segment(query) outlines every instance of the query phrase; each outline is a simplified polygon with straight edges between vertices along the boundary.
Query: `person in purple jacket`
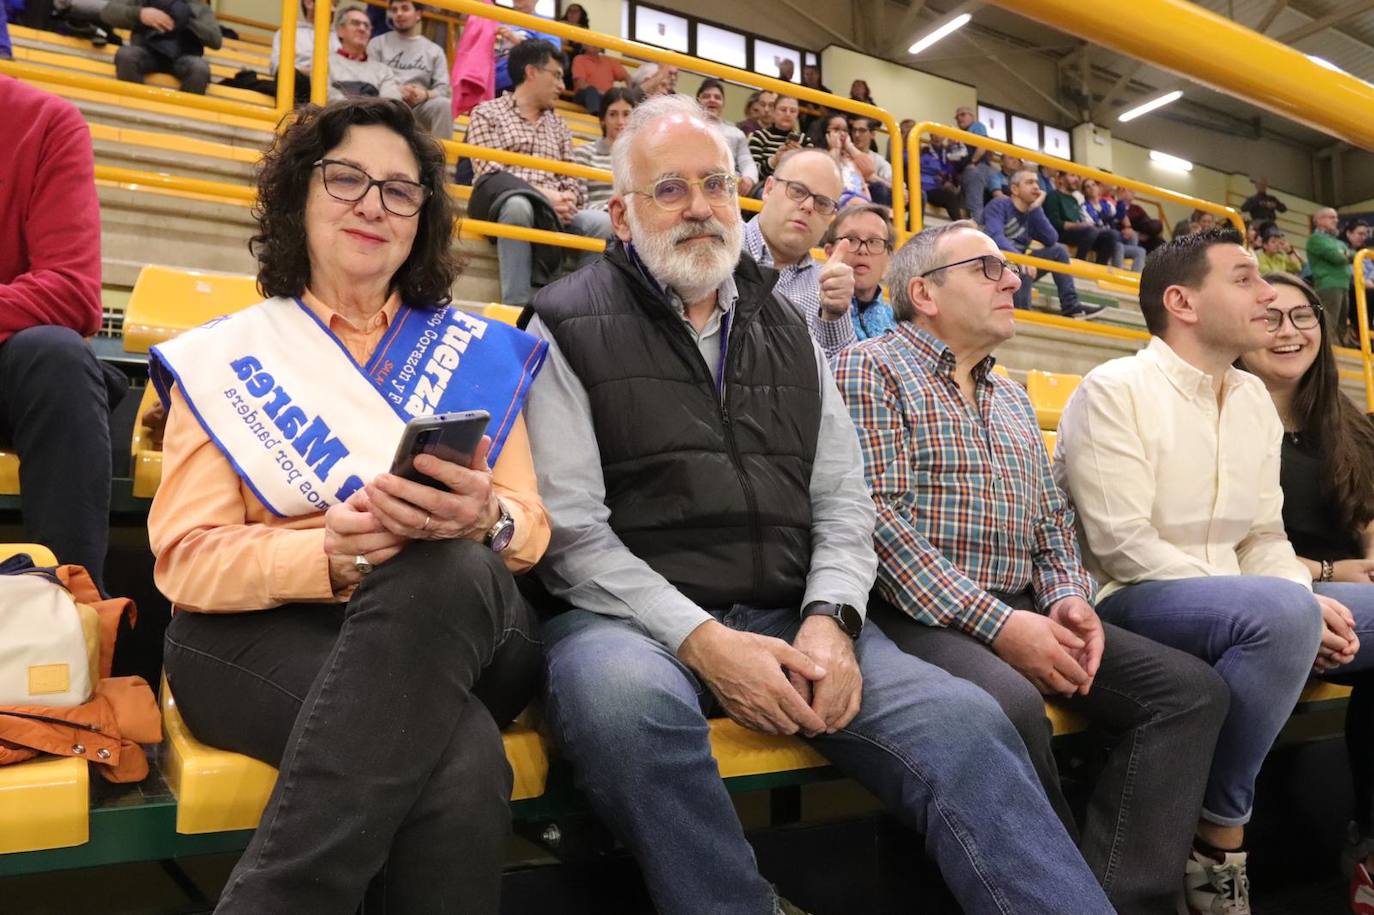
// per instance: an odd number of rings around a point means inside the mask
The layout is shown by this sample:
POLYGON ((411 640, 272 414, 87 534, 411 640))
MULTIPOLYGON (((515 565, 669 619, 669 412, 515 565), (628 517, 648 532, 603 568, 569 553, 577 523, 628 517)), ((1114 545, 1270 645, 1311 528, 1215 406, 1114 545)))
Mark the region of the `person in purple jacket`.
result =
MULTIPOLYGON (((1058 234, 1041 208, 1046 196, 1035 170, 1024 169, 1012 175, 1008 195, 997 198, 988 203, 983 212, 984 229, 1001 250, 1025 254, 1033 241, 1044 246, 1032 254, 1037 257, 1066 264, 1070 261, 1069 251, 1058 240, 1058 234)), ((1098 314, 1104 306, 1080 302, 1073 277, 1066 273, 1052 272, 1060 303, 1060 312, 1063 316, 1087 319, 1098 314)), ((1012 297, 1017 309, 1030 309, 1031 287, 1038 273, 1035 267, 1021 267, 1025 280, 1012 297)))

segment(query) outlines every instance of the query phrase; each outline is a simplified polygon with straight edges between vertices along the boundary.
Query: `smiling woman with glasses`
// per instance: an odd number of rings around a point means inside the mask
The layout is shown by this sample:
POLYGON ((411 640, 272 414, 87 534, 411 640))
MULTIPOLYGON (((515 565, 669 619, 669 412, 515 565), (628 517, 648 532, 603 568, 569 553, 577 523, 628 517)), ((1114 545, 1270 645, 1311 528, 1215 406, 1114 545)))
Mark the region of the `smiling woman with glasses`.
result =
POLYGON ((1272 335, 1267 347, 1244 355, 1237 365, 1262 379, 1284 424, 1280 470, 1283 526, 1296 554, 1312 575, 1314 591, 1338 601, 1349 614, 1343 619, 1330 619, 1315 666, 1316 673, 1355 688, 1346 715, 1347 749, 1355 795, 1349 842, 1342 860, 1354 868, 1351 892, 1374 890, 1374 778, 1374 609, 1374 423, 1341 392, 1337 365, 1318 294, 1298 277, 1283 272, 1264 276, 1278 293, 1265 322, 1272 335))
POLYGON ((417 913, 452 908, 493 915, 499 910, 500 866, 509 826, 510 777, 499 731, 531 698, 541 657, 531 618, 512 577, 540 560, 550 534, 537 488, 520 408, 547 345, 513 328, 458 312, 449 302, 459 263, 451 251, 454 217, 442 151, 401 100, 355 100, 301 110, 265 155, 258 175, 257 232, 251 242, 264 301, 154 347, 152 373, 167 410, 163 478, 147 521, 157 584, 176 608, 166 638, 165 671, 185 721, 201 741, 279 767, 277 786, 255 835, 219 901, 217 912, 354 912, 365 905, 417 913), (443 460, 422 446, 407 477, 388 472, 409 419, 470 410, 494 416, 474 453, 443 460))

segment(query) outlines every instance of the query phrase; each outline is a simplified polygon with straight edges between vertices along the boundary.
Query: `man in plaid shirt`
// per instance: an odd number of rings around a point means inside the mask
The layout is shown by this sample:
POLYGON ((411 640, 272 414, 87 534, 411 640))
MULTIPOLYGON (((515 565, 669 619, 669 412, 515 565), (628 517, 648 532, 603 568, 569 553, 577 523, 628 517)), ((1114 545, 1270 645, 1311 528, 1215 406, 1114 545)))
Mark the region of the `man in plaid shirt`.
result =
MULTIPOLYGON (((573 149, 571 130, 553 109, 563 85, 562 57, 553 46, 541 40, 528 39, 511 50, 509 61, 514 91, 476 106, 472 111, 465 139, 468 144, 570 162, 573 149)), ((611 238, 611 224, 607 212, 584 209, 587 198, 585 183, 581 179, 524 166, 510 165, 476 157, 474 161, 474 189, 487 177, 503 171, 520 179, 543 195, 557 215, 561 231, 603 239, 611 238)), ((532 245, 525 241, 503 238, 497 240, 503 303, 524 306, 531 300, 532 245)), ((536 208, 526 196, 507 194, 494 220, 505 225, 536 226, 536 208)))
POLYGON ((921 232, 895 254, 888 275, 897 330, 844 351, 837 359, 836 379, 858 431, 877 517, 878 593, 869 613, 903 650, 982 687, 995 697, 1021 734, 1051 802, 1072 834, 1080 835, 1060 788, 1044 701, 1046 695, 1110 734, 1113 747, 1092 794, 1080 838, 1082 852, 1120 913, 1171 911, 1229 694, 1208 664, 1099 620, 1091 603, 1095 586, 1079 560, 1072 507, 1055 483, 1029 398, 1019 385, 992 372, 994 348, 1014 335, 1013 296, 1021 281, 991 239, 966 220, 921 232))

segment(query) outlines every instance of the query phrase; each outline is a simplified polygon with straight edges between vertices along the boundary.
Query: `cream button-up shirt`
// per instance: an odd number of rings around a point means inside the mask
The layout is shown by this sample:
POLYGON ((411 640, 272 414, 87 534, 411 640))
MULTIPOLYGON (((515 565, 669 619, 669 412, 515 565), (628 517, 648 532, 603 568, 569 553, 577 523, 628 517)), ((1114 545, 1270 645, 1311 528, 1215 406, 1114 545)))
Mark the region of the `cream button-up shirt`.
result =
POLYGON ((1187 363, 1160 338, 1152 338, 1148 346, 1133 356, 1109 361, 1089 373, 1071 398, 1060 421, 1054 464, 1056 482, 1069 494, 1075 506, 1086 567, 1099 582, 1098 601, 1128 584, 1195 577, 1245 574, 1276 576, 1311 586, 1311 575, 1295 555, 1282 526, 1279 469, 1283 427, 1260 379, 1228 367, 1218 400, 1210 376, 1187 363))

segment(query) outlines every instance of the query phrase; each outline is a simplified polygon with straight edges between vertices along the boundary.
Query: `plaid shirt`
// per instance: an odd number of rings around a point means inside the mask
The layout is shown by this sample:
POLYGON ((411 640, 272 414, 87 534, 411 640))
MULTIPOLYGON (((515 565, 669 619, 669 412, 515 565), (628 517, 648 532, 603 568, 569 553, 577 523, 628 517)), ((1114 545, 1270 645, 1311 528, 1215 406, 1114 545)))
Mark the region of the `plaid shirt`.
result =
POLYGON ((807 252, 796 265, 778 268, 774 265, 773 256, 763 237, 757 216, 743 226, 742 247, 758 264, 778 272, 779 276, 775 288, 799 310, 805 319, 812 338, 821 348, 827 359, 833 361, 837 353, 858 341, 852 320, 826 320, 821 316, 820 299, 820 279, 821 265, 807 252))
MULTIPOLYGON (((572 135, 568 126, 552 109, 544 111, 537 122, 531 123, 520 115, 513 92, 477 105, 471 112, 465 143, 567 162, 573 161, 572 135)), ((576 192, 578 210, 586 207, 586 188, 583 180, 538 169, 473 158, 475 184, 490 172, 507 171, 534 186, 576 192)))
POLYGON ((955 355, 943 342, 908 322, 898 322, 895 331, 852 347, 837 358, 836 380, 857 428, 877 515, 875 534, 879 592, 892 604, 926 625, 955 628, 991 643, 1012 609, 988 592, 1019 593, 1031 588, 1037 608, 1043 612, 1058 600, 1072 596, 1091 601, 1094 585, 1081 564, 1074 533, 1074 514, 1066 497, 1056 486, 1029 398, 1018 384, 992 373, 992 356, 974 368, 977 412, 968 405, 954 378, 955 355))

